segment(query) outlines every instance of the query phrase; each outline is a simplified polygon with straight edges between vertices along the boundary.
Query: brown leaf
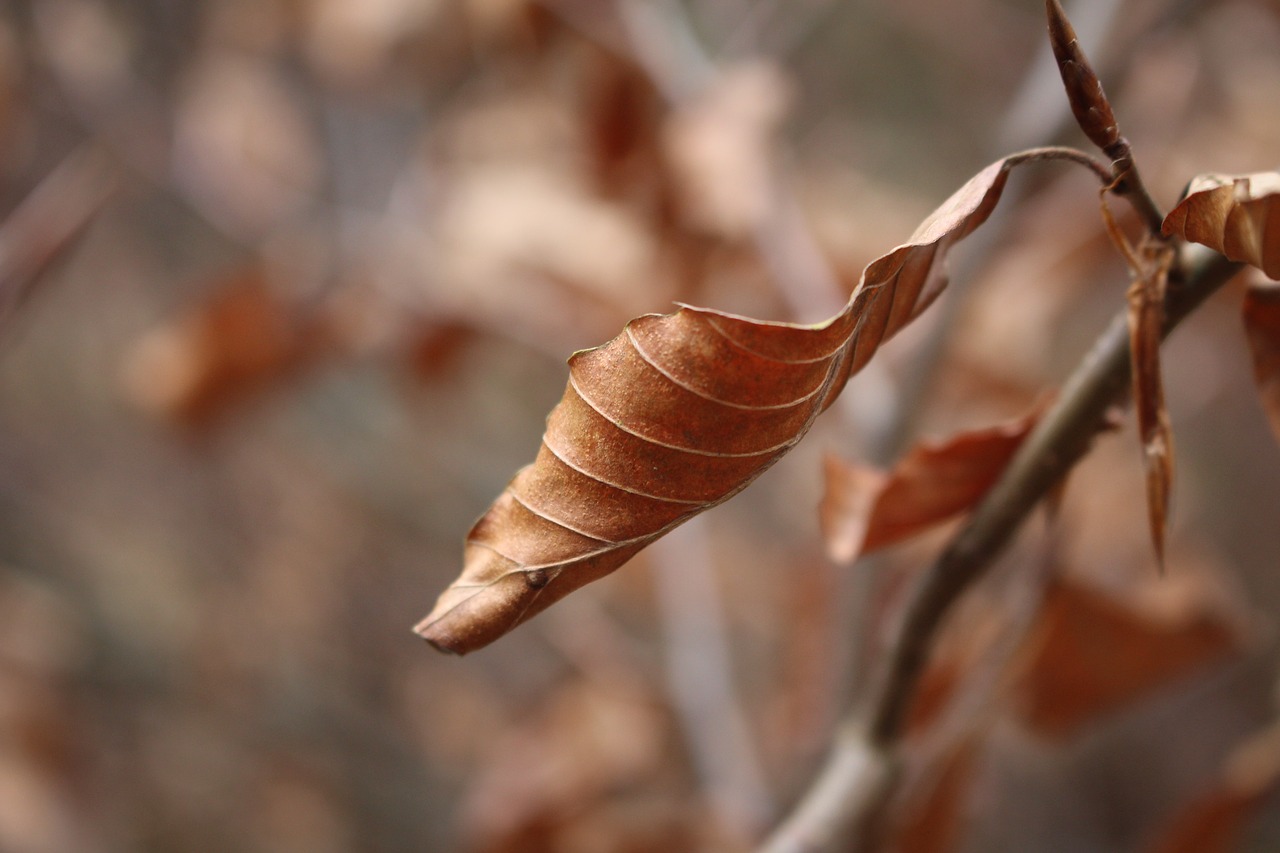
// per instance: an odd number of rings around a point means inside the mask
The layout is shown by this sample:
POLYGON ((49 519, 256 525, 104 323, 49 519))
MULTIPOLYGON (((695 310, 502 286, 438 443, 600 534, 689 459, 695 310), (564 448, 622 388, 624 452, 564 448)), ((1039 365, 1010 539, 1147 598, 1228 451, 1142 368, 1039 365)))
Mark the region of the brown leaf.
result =
POLYGON ((1040 407, 1019 419, 993 427, 956 434, 944 441, 918 444, 887 473, 831 457, 826 460, 826 488, 820 508, 820 519, 830 557, 837 562, 851 562, 864 553, 907 539, 972 507, 989 490, 1043 411, 1040 407))
POLYGON ((1158 562, 1163 569, 1165 533, 1173 474, 1173 437, 1164 397, 1160 369, 1160 349, 1164 320, 1164 298, 1172 255, 1165 247, 1156 247, 1145 253, 1127 294, 1130 352, 1133 368, 1133 391, 1139 436, 1142 443, 1146 479, 1149 528, 1158 562))
POLYGON ((994 209, 1015 159, 994 162, 968 182, 921 225, 911 240, 869 265, 844 311, 824 323, 810 326, 758 321, 701 308, 684 307, 672 315, 647 315, 629 323, 623 334, 604 346, 577 353, 570 360, 570 380, 563 399, 552 411, 537 460, 519 473, 467 537, 464 571, 415 630, 441 650, 464 653, 484 646, 580 586, 613 571, 651 541, 692 516, 731 497, 771 466, 806 433, 815 418, 886 339, 917 315, 946 284, 941 261, 950 245, 980 225, 994 209))
POLYGON ((1280 287, 1270 286, 1253 286, 1246 291, 1243 307, 1244 325, 1251 352, 1255 377, 1263 406, 1275 435, 1280 441, 1280 287))
POLYGON ((1208 607, 1194 573, 1162 578, 1161 589, 1169 595, 1144 607, 1124 603, 1090 585, 1067 579, 1058 579, 1049 588, 1038 621, 1028 641, 1029 654, 1023 659, 1019 685, 1023 698, 1023 711, 1031 729, 1053 737, 1067 736, 1098 715, 1121 707, 1240 648, 1241 638, 1238 627, 1208 607))
POLYGON ((1229 754, 1221 774, 1212 787, 1183 807, 1144 850, 1148 853, 1229 853, 1239 849, 1248 825, 1275 791, 1280 779, 1280 725, 1274 724, 1245 739, 1229 754))
POLYGON ((1088 138, 1103 151, 1108 151, 1120 142, 1117 123, 1110 104, 1096 75, 1079 45, 1075 32, 1058 0, 1045 0, 1050 41, 1069 102, 1077 122, 1088 138))
POLYGON ((270 290, 260 268, 252 267, 226 278, 207 302, 145 334, 128 355, 123 373, 127 392, 139 404, 191 428, 204 426, 231 407, 281 377, 291 376, 325 352, 332 343, 328 321, 317 315, 305 315, 270 290))
POLYGON ((1280 279, 1280 172, 1272 171, 1242 175, 1205 174, 1192 180, 1183 199, 1166 217, 1161 230, 1165 236, 1176 236, 1201 244, 1220 252, 1230 259, 1256 266, 1272 279, 1280 279))
POLYGON ((894 837, 888 849, 902 853, 946 853, 960 849, 958 845, 966 828, 966 810, 970 807, 980 758, 980 743, 971 736, 957 743, 938 759, 927 781, 919 784, 926 790, 915 792, 903 807, 905 812, 895 830, 894 837))

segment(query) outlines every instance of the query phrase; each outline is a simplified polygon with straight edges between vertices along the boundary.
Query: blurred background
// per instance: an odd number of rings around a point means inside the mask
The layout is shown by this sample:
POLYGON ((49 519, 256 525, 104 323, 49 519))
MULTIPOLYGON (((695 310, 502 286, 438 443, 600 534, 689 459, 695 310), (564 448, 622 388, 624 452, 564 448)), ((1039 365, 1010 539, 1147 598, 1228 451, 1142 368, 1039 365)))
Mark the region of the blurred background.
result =
MULTIPOLYGON (((1056 163, 1015 175, 999 214, 957 252, 953 290, 858 377, 803 444, 749 490, 488 648, 463 659, 440 656, 410 632, 459 569, 466 529, 536 451, 545 416, 563 392, 568 354, 610 340, 631 317, 688 302, 765 319, 815 322, 839 310, 864 265, 906 239, 923 217, 984 164, 1020 146, 1081 142, 1046 54, 1042 4, 1028 0, 837 2, 833 0, 9 0, 0 6, 0 749, 0 851, 646 851, 747 849, 800 795, 846 702, 864 684, 905 587, 936 553, 946 531, 847 567, 828 562, 817 526, 824 452, 886 466, 916 441, 1017 416, 1063 379, 1123 300, 1127 271, 1101 229, 1094 179, 1056 163)), ((1280 610, 1280 455, 1256 398, 1235 284, 1193 317, 1166 350, 1165 373, 1179 462, 1168 570, 1158 577, 1148 539, 1138 443, 1127 420, 1074 475, 1052 530, 1037 520, 949 627, 929 681, 891 845, 904 850, 1175 850, 1202 803, 1254 850, 1275 841, 1274 614, 1280 610)), ((1280 14, 1269 0, 1080 0, 1068 7, 1159 203, 1168 208, 1192 174, 1275 169, 1280 154, 1280 14)))

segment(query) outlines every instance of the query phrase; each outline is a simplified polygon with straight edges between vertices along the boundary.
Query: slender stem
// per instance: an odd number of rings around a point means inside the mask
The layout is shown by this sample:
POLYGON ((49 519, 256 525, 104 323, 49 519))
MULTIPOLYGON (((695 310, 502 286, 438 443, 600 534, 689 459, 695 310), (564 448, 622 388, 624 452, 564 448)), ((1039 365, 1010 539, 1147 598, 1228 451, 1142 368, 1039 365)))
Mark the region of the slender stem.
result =
POLYGON ((1145 186, 1133 157, 1130 144, 1125 137, 1120 137, 1118 142, 1107 150, 1107 154, 1112 157, 1115 180, 1112 191, 1125 198, 1135 209, 1142 219, 1147 230, 1153 237, 1161 238, 1164 216, 1145 186))
MULTIPOLYGON (((850 849, 850 841, 871 836, 896 775, 896 751, 906 713, 918 685, 939 627, 960 595, 984 574, 1034 507, 1086 453, 1095 435, 1104 428, 1109 409, 1126 401, 1131 371, 1127 317, 1123 311, 1112 322, 1066 383, 1058 399, 1024 443, 999 480, 916 587, 891 645, 889 658, 881 678, 874 683, 869 703, 847 719, 825 766, 792 814, 760 848, 763 853, 809 853, 850 849)), ((1165 334, 1238 271, 1239 265, 1198 246, 1184 246, 1179 276, 1171 279, 1165 303, 1165 334)))

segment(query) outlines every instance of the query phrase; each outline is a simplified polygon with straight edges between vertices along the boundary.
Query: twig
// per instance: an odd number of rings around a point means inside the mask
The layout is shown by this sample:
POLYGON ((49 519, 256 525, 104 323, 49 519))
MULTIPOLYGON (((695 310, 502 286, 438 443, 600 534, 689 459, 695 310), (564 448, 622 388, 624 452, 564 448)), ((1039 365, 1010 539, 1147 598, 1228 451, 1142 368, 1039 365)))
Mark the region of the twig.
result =
MULTIPOLYGON (((1127 317, 1124 311, 1116 317, 1067 382, 1057 402, 1023 444, 1001 478, 921 580, 890 646, 890 658, 865 710, 848 720, 830 755, 828 763, 792 815, 760 848, 763 853, 807 853, 848 848, 849 842, 872 834, 879 805, 888 796, 899 767, 896 751, 906 713, 913 698, 937 630, 959 596, 983 575, 1033 508, 1086 453, 1095 435, 1105 427, 1109 408, 1126 400, 1131 370, 1127 317)), ((1182 277, 1171 280, 1165 304, 1165 334, 1232 276, 1239 265, 1197 246, 1183 247, 1182 277)))
POLYGON ((668 691, 678 711, 695 769, 724 828, 742 839, 753 837, 770 822, 774 807, 758 757, 752 745, 746 720, 736 698, 729 668, 731 658, 721 597, 717 587, 705 518, 699 517, 687 523, 654 544, 651 552, 655 565, 655 586, 666 648, 668 691))
POLYGON ((75 244, 116 188, 115 171, 99 151, 82 150, 66 158, 21 204, 0 226, 0 334, 52 266, 75 244))

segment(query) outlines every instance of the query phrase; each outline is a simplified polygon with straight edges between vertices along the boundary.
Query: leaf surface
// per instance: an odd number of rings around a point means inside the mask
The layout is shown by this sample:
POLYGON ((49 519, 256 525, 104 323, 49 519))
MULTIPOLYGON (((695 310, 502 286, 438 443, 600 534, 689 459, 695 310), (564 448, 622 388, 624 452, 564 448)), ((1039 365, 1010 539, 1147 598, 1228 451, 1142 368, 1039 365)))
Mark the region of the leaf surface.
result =
POLYGON ((466 538, 463 571, 415 630, 439 649, 461 654, 483 647, 580 586, 610 573, 653 540, 694 515, 733 496, 771 466, 807 433, 813 421, 885 341, 923 310, 946 285, 942 262, 948 247, 980 225, 995 207, 1016 158, 1005 158, 978 173, 920 225, 911 240, 868 265, 843 312, 823 323, 809 326, 755 320, 689 305, 672 314, 640 316, 608 344, 573 355, 565 394, 551 413, 536 461, 519 472, 466 538))
POLYGON ((1255 285, 1246 291, 1243 307, 1243 320, 1252 358, 1255 378, 1263 406, 1274 434, 1280 441, 1280 287, 1255 285))
POLYGON ((851 562, 862 554, 907 539, 972 507, 989 490, 1044 410, 1039 408, 1016 420, 988 428, 959 433, 943 441, 919 443, 888 472, 828 456, 825 467, 826 487, 820 510, 820 518, 829 556, 837 562, 851 562))
POLYGON ((1220 252, 1230 259, 1256 266, 1272 279, 1280 279, 1280 172, 1272 171, 1237 176, 1213 174, 1201 175, 1192 180, 1183 199, 1166 217, 1162 230, 1166 236, 1177 236, 1206 246, 1220 252))

